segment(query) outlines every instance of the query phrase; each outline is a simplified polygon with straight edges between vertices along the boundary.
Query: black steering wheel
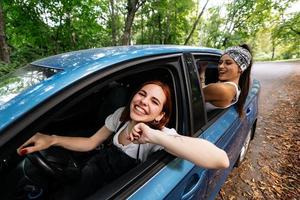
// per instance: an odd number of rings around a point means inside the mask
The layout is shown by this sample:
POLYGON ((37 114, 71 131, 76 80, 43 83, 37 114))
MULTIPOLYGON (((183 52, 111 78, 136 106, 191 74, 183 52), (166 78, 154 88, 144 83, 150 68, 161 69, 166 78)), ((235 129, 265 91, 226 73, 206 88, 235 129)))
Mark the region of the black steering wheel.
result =
POLYGON ((80 169, 69 151, 58 147, 50 147, 49 149, 36 152, 29 154, 25 155, 31 162, 31 163, 42 171, 48 176, 53 178, 61 182, 66 182, 71 181, 77 179, 80 175, 80 169))

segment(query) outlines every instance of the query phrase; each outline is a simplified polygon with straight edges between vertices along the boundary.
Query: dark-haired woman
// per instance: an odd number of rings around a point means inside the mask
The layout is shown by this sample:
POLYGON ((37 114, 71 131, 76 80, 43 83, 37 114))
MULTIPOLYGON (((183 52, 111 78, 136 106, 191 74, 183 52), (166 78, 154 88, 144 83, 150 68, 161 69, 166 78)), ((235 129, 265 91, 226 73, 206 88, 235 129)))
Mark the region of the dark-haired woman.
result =
MULTIPOLYGON (((212 109, 226 108, 236 103, 239 115, 243 117, 243 107, 247 97, 249 89, 250 81, 250 75, 252 64, 252 56, 251 51, 248 45, 244 44, 243 45, 231 47, 225 50, 219 62, 218 68, 219 76, 218 75, 219 82, 209 84, 203 87, 203 91, 205 98, 207 111, 214 110, 212 109)), ((205 73, 205 67, 200 67, 200 78, 202 83, 204 83, 205 73)))
POLYGON ((142 85, 132 98, 127 106, 118 109, 112 114, 106 118, 105 124, 102 128, 89 138, 79 137, 68 137, 53 135, 49 135, 38 133, 31 138, 23 145, 18 149, 18 153, 22 155, 49 148, 51 146, 60 146, 67 149, 75 151, 89 151, 95 148, 115 132, 112 147, 105 148, 92 158, 81 170, 81 177, 79 181, 71 185, 64 188, 59 194, 59 199, 81 199, 94 192, 100 187, 106 183, 112 181, 137 165, 137 160, 144 162, 149 154, 160 149, 164 149, 174 155, 189 160, 202 167, 211 168, 225 168, 229 166, 229 161, 226 153, 211 143, 203 139, 187 137, 178 134, 174 129, 170 129, 165 127, 170 118, 172 108, 171 99, 171 94, 169 86, 159 81, 151 81, 142 85), (31 146, 26 145, 31 144, 31 146))

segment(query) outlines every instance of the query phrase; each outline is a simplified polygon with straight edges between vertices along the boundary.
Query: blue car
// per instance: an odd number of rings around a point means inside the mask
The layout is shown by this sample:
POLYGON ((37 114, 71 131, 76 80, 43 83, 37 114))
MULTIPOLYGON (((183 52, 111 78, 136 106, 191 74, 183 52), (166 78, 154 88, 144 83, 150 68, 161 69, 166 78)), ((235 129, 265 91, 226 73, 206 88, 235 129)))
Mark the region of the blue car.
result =
POLYGON ((87 137, 91 135, 103 125, 106 117, 120 107, 125 105, 133 92, 143 82, 154 79, 163 80, 171 87, 173 94, 173 110, 171 119, 168 126, 176 129, 178 133, 189 136, 203 138, 215 144, 226 151, 231 163, 229 169, 211 170, 198 167, 188 161, 173 156, 162 150, 151 155, 147 161, 140 164, 115 180, 111 181, 89 196, 88 199, 147 199, 151 200, 160 199, 214 199, 218 193, 232 169, 240 164, 245 156, 249 143, 254 135, 258 112, 258 98, 261 84, 253 79, 244 109, 246 114, 244 118, 240 118, 234 106, 224 109, 206 112, 197 66, 202 62, 208 63, 206 74, 206 83, 216 82, 218 78, 217 66, 222 52, 216 49, 197 47, 162 45, 148 45, 146 46, 136 46, 97 48, 66 53, 38 60, 12 73, 0 78, 0 199, 50 199, 52 194, 62 186, 76 180, 80 175, 80 169, 90 157, 98 153, 98 149, 85 153, 75 152, 56 147, 23 156, 17 154, 16 149, 37 132, 70 136, 78 136, 87 137))

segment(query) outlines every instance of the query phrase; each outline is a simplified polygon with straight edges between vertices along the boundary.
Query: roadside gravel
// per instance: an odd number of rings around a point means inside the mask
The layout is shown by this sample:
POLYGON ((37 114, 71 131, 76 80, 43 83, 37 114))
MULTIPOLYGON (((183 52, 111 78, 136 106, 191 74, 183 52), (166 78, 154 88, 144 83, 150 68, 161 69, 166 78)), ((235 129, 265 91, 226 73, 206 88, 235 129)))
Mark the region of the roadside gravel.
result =
POLYGON ((262 90, 259 107, 260 111, 258 121, 255 138, 251 143, 245 160, 239 168, 235 168, 223 187, 217 198, 218 200, 253 199, 279 199, 300 200, 300 73, 294 74, 278 88, 271 90, 262 90))

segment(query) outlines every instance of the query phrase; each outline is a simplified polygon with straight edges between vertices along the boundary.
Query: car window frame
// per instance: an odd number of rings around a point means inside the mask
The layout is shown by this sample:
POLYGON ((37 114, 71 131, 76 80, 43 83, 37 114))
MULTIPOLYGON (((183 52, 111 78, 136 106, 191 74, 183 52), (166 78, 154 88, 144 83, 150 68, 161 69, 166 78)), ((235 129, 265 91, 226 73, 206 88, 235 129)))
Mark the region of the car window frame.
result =
MULTIPOLYGON (((229 108, 224 108, 226 109, 218 109, 211 111, 210 115, 209 117, 207 112, 205 112, 205 113, 207 120, 203 127, 200 129, 203 131, 209 127, 223 115, 229 108)), ((210 54, 196 53, 192 53, 192 54, 194 58, 196 64, 199 61, 211 61, 216 63, 217 66, 218 64, 218 62, 221 57, 221 54, 214 54, 208 53, 210 54)), ((203 91, 202 86, 201 84, 201 91, 203 91)), ((198 68, 196 65, 196 69, 198 70, 198 68)), ((199 80, 201 83, 200 79, 199 77, 199 80)))
POLYGON ((198 132, 201 131, 201 127, 205 125, 207 121, 206 114, 205 116, 204 99, 203 93, 202 91, 199 77, 198 70, 196 66, 195 60, 192 54, 190 53, 186 53, 183 55, 184 59, 184 71, 186 79, 186 83, 188 90, 188 101, 190 125, 190 135, 193 136, 197 135, 198 132), (196 123, 199 124, 196 128, 196 123), (194 116, 197 115, 199 116, 194 116), (197 122, 195 121, 198 120, 197 122))

